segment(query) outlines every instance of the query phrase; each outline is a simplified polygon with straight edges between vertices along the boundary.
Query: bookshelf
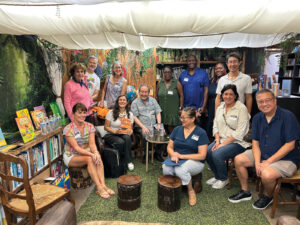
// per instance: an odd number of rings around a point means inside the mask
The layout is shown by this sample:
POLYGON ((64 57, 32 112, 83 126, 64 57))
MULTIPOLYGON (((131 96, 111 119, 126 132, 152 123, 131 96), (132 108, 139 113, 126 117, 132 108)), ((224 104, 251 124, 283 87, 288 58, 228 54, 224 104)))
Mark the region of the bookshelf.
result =
POLYGON ((294 53, 292 53, 288 55, 288 60, 287 64, 284 69, 283 67, 279 75, 280 90, 282 87, 283 80, 291 80, 291 95, 293 95, 300 96, 300 63, 299 59, 296 58, 296 54, 294 53))
MULTIPOLYGON (((29 178, 31 183, 38 182, 49 176, 55 177, 59 175, 62 171, 63 167, 62 157, 64 144, 62 132, 63 128, 59 128, 46 135, 41 134, 31 141, 14 150, 9 150, 7 153, 21 157, 27 161, 29 169, 29 178)), ((5 162, 4 169, 7 173, 15 174, 18 176, 22 176, 22 172, 18 166, 19 165, 11 165, 5 162)), ((16 182, 16 183, 11 182, 9 185, 10 188, 16 192, 24 188, 16 182)))

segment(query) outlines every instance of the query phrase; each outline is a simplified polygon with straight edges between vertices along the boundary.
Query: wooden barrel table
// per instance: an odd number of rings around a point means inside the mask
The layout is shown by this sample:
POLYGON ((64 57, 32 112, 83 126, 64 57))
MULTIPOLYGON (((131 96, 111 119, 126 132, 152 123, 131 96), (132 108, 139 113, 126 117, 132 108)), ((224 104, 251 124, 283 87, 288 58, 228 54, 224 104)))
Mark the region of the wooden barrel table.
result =
POLYGON ((180 209, 180 208, 181 186, 182 182, 180 178, 176 176, 167 175, 163 175, 158 178, 158 208, 166 212, 172 212, 176 211, 180 209))
POLYGON ((134 175, 124 175, 119 177, 117 182, 118 196, 118 206, 119 208, 124 210, 131 211, 136 209, 140 207, 141 201, 141 193, 142 179, 140 176, 134 175))
POLYGON ((87 165, 86 165, 82 167, 69 167, 68 169, 71 181, 71 184, 72 188, 77 189, 83 189, 89 187, 93 182, 87 170, 87 165))

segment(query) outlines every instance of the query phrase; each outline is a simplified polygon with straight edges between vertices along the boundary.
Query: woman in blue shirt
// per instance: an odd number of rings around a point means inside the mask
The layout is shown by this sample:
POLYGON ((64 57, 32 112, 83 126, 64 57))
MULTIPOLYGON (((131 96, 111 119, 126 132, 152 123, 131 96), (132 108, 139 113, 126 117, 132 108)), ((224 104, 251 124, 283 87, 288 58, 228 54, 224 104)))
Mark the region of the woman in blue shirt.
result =
POLYGON ((163 175, 175 175, 182 179, 182 185, 187 185, 188 191, 189 200, 189 204, 192 206, 196 204, 196 194, 192 186, 192 182, 191 177, 199 173, 203 170, 204 166, 204 161, 206 157, 207 148, 209 141, 205 131, 203 129, 196 125, 197 116, 196 109, 191 107, 187 107, 182 110, 180 118, 182 125, 175 128, 170 136, 170 140, 168 145, 167 150, 170 156, 167 160, 164 161, 163 170, 163 175))

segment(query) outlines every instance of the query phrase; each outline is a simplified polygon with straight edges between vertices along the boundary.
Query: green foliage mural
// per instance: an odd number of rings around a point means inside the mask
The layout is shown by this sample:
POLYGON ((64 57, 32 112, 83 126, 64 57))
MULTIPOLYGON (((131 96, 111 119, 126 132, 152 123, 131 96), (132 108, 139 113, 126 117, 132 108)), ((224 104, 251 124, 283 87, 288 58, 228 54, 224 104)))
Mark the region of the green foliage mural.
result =
POLYGON ((0 45, 2 46, 0 50, 0 105, 0 125, 3 131, 16 131, 17 127, 14 119, 16 116, 15 112, 20 109, 27 108, 31 111, 35 105, 36 106, 43 104, 47 108, 50 102, 55 101, 55 96, 53 95, 51 86, 46 69, 41 50, 36 43, 36 39, 32 36, 15 36, 0 34, 0 45))

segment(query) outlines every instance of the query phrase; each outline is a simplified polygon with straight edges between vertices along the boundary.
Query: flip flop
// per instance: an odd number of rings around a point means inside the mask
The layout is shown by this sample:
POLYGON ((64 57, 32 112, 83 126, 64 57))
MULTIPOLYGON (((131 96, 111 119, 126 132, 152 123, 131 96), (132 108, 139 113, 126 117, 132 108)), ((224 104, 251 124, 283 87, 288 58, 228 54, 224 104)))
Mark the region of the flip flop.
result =
POLYGON ((110 195, 114 195, 115 193, 113 190, 107 187, 105 187, 105 191, 110 195))
POLYGON ((109 193, 104 190, 100 191, 102 192, 96 191, 96 195, 97 193, 101 198, 106 199, 108 199, 110 197, 109 193))

